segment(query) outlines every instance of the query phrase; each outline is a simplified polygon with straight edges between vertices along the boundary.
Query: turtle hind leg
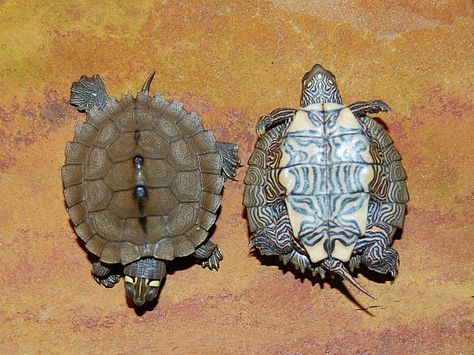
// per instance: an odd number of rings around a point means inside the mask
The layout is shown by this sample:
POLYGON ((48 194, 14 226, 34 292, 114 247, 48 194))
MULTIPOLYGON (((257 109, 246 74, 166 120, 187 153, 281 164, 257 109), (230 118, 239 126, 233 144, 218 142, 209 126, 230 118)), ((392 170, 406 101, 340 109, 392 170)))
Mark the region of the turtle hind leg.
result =
POLYGON ((348 107, 352 112, 356 116, 365 116, 368 114, 376 114, 380 112, 388 112, 391 110, 388 104, 383 101, 379 100, 372 100, 374 101, 361 102, 357 102, 350 105, 348 107))
POLYGON ((216 269, 214 270, 219 270, 220 263, 223 259, 223 255, 218 245, 214 243, 209 239, 207 242, 201 245, 197 248, 193 254, 195 257, 202 260, 201 264, 203 268, 208 268, 211 270, 216 269))
POLYGON ((98 284, 102 285, 107 288, 113 287, 119 281, 121 276, 120 274, 112 273, 113 266, 111 265, 104 264, 100 262, 94 262, 92 268, 91 273, 94 279, 98 284))
POLYGON ((361 260, 366 267, 378 273, 385 274, 389 274, 395 278, 398 272, 399 260, 399 256, 395 249, 390 247, 391 239, 390 235, 394 233, 395 228, 391 227, 389 233, 383 228, 375 225, 368 229, 364 238, 359 240, 358 244, 354 249, 362 251, 361 260))
POLYGON ((238 168, 242 166, 240 161, 239 154, 238 146, 236 144, 230 143, 221 142, 217 142, 217 148, 222 160, 222 173, 225 179, 230 179, 235 180, 236 173, 238 168))

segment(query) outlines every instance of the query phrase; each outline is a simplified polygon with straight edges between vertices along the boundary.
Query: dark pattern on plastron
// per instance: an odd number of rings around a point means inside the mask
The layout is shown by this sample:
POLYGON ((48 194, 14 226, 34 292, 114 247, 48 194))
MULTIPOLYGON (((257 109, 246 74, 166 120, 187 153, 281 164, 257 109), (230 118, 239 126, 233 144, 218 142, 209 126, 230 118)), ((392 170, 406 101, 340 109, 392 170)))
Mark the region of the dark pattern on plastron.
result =
POLYGON ((293 210, 306 217, 301 226, 299 238, 304 245, 313 246, 322 241, 326 251, 330 256, 337 239, 346 247, 355 244, 361 233, 359 226, 350 216, 363 207, 363 200, 359 196, 345 195, 328 195, 344 192, 353 194, 364 191, 363 184, 358 178, 366 164, 362 154, 368 147, 368 143, 362 139, 354 140, 354 132, 360 133, 360 130, 337 130, 339 142, 355 148, 350 150, 351 155, 338 157, 342 161, 351 165, 326 165, 334 162, 329 158, 331 153, 330 143, 333 138, 327 134, 329 128, 334 128, 341 110, 338 110, 331 110, 327 120, 323 112, 316 110, 307 111, 312 117, 311 122, 316 129, 320 125, 321 139, 314 138, 310 140, 312 130, 292 132, 291 140, 289 135, 283 145, 284 152, 292 158, 285 168, 293 177, 294 185, 292 191, 287 191, 287 201, 293 210), (319 146, 323 147, 323 153, 319 158, 316 166, 295 166, 299 164, 315 164, 304 151, 304 147, 310 144, 316 144, 320 141, 319 146), (295 195, 301 195, 314 196, 311 198, 295 198, 295 195), (337 213, 337 224, 333 216, 335 210, 337 213), (343 136, 342 132, 351 132, 349 136, 343 136), (360 165, 354 164, 353 160, 360 162, 360 165))

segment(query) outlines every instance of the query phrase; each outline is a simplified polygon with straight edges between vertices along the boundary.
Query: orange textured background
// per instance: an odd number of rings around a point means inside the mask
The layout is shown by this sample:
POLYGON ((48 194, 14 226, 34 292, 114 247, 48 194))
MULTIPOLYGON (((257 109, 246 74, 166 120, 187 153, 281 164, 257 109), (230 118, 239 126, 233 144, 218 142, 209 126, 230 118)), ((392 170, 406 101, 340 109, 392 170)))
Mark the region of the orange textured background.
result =
POLYGON ((142 353, 320 353, 339 354, 474 353, 473 279, 474 259, 473 237, 474 169, 474 69, 473 6, 471 0, 419 1, 413 0, 359 1, 276 0, 272 1, 74 1, 8 1, 0 1, 0 239, 0 353, 142 353), (394 244, 401 257, 400 275, 394 283, 375 282, 359 274, 358 280, 379 298, 375 301, 353 292, 358 304, 350 299, 338 280, 319 284, 278 266, 276 262, 249 254, 246 224, 241 203, 246 166, 238 171, 239 181, 226 184, 222 210, 213 239, 220 244, 225 256, 218 273, 180 263, 169 276, 155 308, 138 316, 126 303, 122 282, 110 291, 97 285, 89 275, 90 263, 69 224, 63 200, 60 174, 65 144, 73 138, 74 125, 85 117, 68 104, 70 85, 82 75, 102 74, 111 94, 118 97, 130 89, 135 93, 151 70, 158 70, 151 90, 182 101, 187 109, 197 111, 220 140, 238 142, 245 163, 255 142, 254 127, 258 117, 280 106, 298 106, 301 76, 318 61, 336 75, 344 102, 382 98, 394 108, 391 115, 381 115, 402 155, 409 178, 410 203, 404 233, 394 244))

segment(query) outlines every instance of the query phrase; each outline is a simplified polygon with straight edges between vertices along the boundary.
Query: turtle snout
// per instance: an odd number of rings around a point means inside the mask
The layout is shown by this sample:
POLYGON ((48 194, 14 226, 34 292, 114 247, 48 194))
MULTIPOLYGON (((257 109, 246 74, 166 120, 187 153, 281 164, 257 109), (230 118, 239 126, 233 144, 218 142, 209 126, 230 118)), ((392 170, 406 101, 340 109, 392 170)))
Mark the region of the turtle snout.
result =
POLYGON ((146 302, 145 299, 141 298, 135 298, 134 296, 133 301, 136 307, 141 307, 146 302))

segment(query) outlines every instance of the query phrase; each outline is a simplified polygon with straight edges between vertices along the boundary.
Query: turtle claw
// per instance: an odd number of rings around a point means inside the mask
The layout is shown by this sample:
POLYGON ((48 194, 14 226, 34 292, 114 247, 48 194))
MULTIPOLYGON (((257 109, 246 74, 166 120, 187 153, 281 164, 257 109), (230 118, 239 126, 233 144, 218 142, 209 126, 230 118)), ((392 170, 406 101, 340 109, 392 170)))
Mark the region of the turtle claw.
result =
POLYGON ((112 274, 105 277, 100 277, 93 275, 94 280, 99 284, 107 288, 111 288, 115 286, 115 284, 119 282, 120 278, 120 275, 116 274, 112 274))
POLYGON ((212 253, 210 257, 201 263, 202 267, 204 268, 208 268, 211 270, 216 269, 214 270, 218 270, 220 265, 220 261, 224 260, 223 259, 223 255, 219 247, 220 246, 216 246, 212 253))

